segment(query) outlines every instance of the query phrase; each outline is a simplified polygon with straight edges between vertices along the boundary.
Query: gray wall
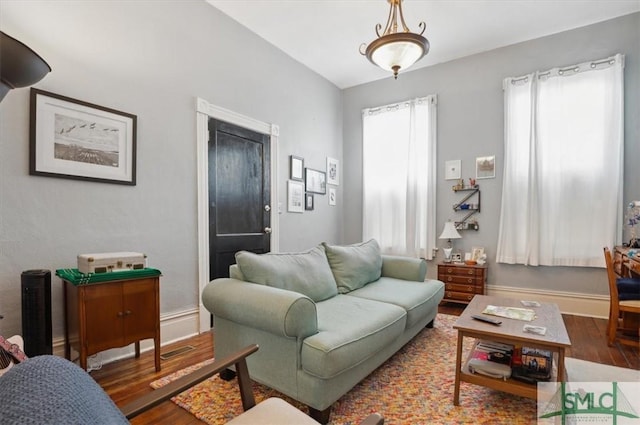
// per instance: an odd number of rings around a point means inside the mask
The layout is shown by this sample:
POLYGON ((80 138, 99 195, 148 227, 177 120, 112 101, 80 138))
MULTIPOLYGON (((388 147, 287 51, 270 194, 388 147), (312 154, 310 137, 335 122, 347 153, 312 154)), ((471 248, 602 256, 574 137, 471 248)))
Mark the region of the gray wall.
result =
MULTIPOLYGON (((0 313, 6 317, 0 323, 0 334, 20 333, 20 275, 23 270, 75 267, 77 254, 91 252, 138 251, 147 253, 150 266, 161 269, 161 310, 163 314, 196 308, 198 303, 197 264, 196 126, 196 97, 253 118, 280 125, 279 188, 285 212, 289 154, 304 156, 306 166, 324 170, 327 156, 342 159, 342 91, 202 1, 0 1, 0 30, 24 42, 46 59, 54 70, 35 86, 48 91, 134 114, 138 116, 137 185, 132 187, 28 175, 29 88, 12 90, 0 104, 0 313)), ((281 251, 303 250, 321 241, 339 242, 341 238, 341 207, 329 207, 327 197, 318 196, 314 212, 281 214, 281 251)), ((61 284, 54 275, 53 286, 54 338, 63 335, 61 284)))
MULTIPOLYGON (((618 53, 626 54, 625 81, 625 202, 640 199, 640 119, 640 13, 566 32, 490 51, 403 74, 395 81, 390 78, 344 90, 344 141, 345 243, 361 240, 362 187, 361 110, 428 94, 438 94, 438 141, 437 224, 438 236, 446 220, 456 218, 451 205, 461 197, 451 190, 452 181, 444 179, 443 165, 446 160, 462 159, 462 178, 475 177, 475 157, 496 155, 496 178, 479 180, 482 199, 482 210, 478 217, 481 230, 463 232, 463 239, 455 241, 455 248, 469 252, 473 246, 484 246, 489 260, 489 284, 592 294, 607 294, 608 290, 604 270, 595 268, 531 267, 495 263, 502 184, 503 148, 503 99, 502 82, 504 78, 605 57, 618 53)), ((429 276, 434 277, 436 272, 435 263, 429 267, 429 276)), ((438 246, 443 246, 443 241, 438 241, 438 246)))

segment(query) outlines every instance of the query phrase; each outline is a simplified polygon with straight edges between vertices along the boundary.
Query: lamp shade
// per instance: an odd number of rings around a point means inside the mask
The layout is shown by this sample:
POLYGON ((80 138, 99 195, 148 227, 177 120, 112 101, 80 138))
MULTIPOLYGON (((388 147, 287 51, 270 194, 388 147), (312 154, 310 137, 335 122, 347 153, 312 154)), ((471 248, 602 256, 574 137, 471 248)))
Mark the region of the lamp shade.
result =
POLYGON ((453 222, 449 221, 448 220, 445 224, 442 234, 439 237, 439 239, 458 239, 463 237, 457 232, 457 231, 453 222))
POLYGON ((0 102, 4 98, 8 91, 14 88, 26 87, 34 84, 42 79, 51 69, 49 65, 36 53, 23 43, 0 31, 0 102))

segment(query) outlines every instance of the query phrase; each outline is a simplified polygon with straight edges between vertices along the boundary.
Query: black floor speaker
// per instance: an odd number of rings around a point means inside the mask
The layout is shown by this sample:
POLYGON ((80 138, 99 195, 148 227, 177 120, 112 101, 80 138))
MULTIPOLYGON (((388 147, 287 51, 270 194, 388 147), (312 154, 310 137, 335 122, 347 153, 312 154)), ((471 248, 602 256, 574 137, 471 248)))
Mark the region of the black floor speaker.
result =
POLYGON ((27 270, 21 273, 22 308, 22 336, 24 340, 24 351, 27 356, 31 357, 46 354, 52 354, 52 326, 51 303, 51 271, 39 269, 37 270, 27 270))

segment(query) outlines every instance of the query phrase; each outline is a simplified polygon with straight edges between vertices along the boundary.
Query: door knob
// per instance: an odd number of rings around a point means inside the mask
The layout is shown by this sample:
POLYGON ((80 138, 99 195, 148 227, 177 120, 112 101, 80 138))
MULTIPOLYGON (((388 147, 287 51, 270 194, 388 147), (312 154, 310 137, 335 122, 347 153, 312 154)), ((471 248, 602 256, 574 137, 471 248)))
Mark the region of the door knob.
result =
POLYGON ((271 208, 269 205, 265 205, 264 208, 265 211, 268 212, 272 209, 271 208))
POLYGON ((269 227, 265 227, 264 230, 265 233, 270 234, 272 231, 273 230, 269 227))

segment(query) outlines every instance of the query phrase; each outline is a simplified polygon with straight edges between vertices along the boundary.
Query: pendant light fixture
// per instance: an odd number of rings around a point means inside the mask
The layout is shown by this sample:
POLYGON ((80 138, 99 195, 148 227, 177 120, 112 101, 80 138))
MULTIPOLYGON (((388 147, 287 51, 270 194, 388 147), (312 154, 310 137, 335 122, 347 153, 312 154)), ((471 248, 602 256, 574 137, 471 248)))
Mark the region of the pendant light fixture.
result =
POLYGON ((422 36, 426 28, 425 22, 420 22, 419 26, 422 30, 419 34, 410 32, 404 20, 402 9, 402 0, 387 0, 390 4, 390 10, 387 23, 382 35, 379 33, 382 27, 379 23, 376 26, 377 39, 373 41, 367 46, 363 43, 360 47, 360 53, 365 56, 374 64, 386 70, 392 71, 396 80, 400 70, 404 71, 427 54, 429 50, 430 45, 427 39, 422 36), (401 25, 400 29, 397 27, 401 25))
POLYGON ((35 52, 23 43, 8 35, 0 31, 0 102, 11 89, 30 86, 41 80, 45 75, 51 71, 50 66, 35 52))

